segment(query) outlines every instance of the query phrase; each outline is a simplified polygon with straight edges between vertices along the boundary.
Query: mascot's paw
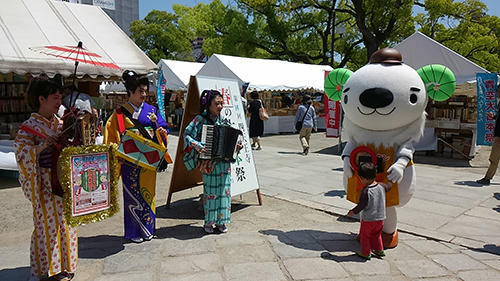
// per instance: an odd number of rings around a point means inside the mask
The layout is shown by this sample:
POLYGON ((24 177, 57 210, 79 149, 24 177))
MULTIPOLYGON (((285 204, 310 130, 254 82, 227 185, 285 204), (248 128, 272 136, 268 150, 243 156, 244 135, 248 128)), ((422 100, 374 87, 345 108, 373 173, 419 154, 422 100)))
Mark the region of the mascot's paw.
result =
POLYGON ((390 234, 388 234, 384 232, 381 233, 384 249, 388 249, 395 248, 398 244, 398 232, 397 229, 394 233, 390 234))
POLYGON ((394 182, 399 182, 402 180, 405 167, 407 166, 405 165, 403 165, 397 162, 392 165, 391 165, 387 171, 388 173, 387 177, 389 181, 394 182))
POLYGON ((353 172, 352 169, 350 165, 350 158, 348 157, 344 157, 343 161, 344 163, 343 167, 344 177, 345 175, 348 179, 349 178, 353 176, 353 172))

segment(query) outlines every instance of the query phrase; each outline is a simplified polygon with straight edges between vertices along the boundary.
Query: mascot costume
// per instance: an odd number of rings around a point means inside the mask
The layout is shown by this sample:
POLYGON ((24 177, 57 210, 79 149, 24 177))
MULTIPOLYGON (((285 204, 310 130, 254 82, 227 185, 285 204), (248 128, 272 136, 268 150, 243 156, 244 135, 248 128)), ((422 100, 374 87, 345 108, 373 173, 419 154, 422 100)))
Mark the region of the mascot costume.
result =
POLYGON ((354 72, 344 69, 334 69, 325 79, 325 91, 330 99, 340 101, 345 114, 343 129, 348 141, 342 153, 344 164, 344 185, 349 201, 358 203, 362 187, 357 175, 357 168, 360 162, 372 161, 377 167, 377 181, 383 183, 392 182, 392 188, 386 195, 386 215, 382 236, 384 248, 392 248, 397 246, 398 240, 396 207, 404 206, 411 198, 415 190, 416 178, 413 162, 413 142, 418 141, 423 134, 428 97, 438 101, 446 100, 452 95, 456 85, 453 73, 446 67, 439 65, 427 65, 416 71, 402 62, 402 56, 396 49, 384 48, 376 52, 371 56, 368 64, 354 72))

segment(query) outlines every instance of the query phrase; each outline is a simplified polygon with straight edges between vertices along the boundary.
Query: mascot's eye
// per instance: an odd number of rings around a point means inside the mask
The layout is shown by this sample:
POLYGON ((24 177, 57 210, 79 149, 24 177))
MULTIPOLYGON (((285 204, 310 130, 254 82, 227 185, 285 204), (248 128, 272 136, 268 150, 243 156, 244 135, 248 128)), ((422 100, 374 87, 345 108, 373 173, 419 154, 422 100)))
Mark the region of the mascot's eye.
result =
POLYGON ((418 98, 416 94, 411 94, 410 97, 410 102, 411 104, 415 104, 417 102, 418 98))
POLYGON ((348 97, 346 94, 344 97, 344 104, 347 104, 348 102, 348 97))
POLYGON ((343 93, 345 93, 349 91, 350 89, 351 88, 347 88, 343 90, 343 93))

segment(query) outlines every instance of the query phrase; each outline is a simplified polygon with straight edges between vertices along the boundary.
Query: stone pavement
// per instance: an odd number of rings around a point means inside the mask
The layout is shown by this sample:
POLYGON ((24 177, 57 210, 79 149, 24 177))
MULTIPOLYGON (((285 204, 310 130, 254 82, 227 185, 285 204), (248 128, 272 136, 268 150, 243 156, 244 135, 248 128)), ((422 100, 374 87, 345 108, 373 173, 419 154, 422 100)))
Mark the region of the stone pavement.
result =
MULTIPOLYGON (((398 209, 398 226, 400 230, 436 240, 443 241, 500 254, 500 183, 493 181, 490 186, 478 186, 475 181, 483 176, 488 165, 489 147, 484 147, 478 156, 471 162, 455 159, 419 156, 415 156, 417 179, 416 191, 413 197, 407 205, 398 209)), ((302 156, 297 135, 282 135, 263 138, 263 150, 254 152, 260 184, 264 194, 335 214, 343 215, 355 205, 346 200, 342 181, 343 171, 343 162, 336 154, 338 148, 331 146, 338 143, 337 139, 326 139, 323 133, 313 134, 311 152, 306 156, 302 156)))
MULTIPOLYGON (((445 280, 500 280, 500 255, 483 251, 498 252, 498 207, 500 198, 491 197, 499 192, 497 184, 487 188, 469 187, 469 182, 481 176, 485 168, 451 168, 419 164, 416 171, 420 174, 433 173, 419 178, 418 188, 423 188, 421 195, 416 194, 408 206, 400 209, 400 246, 387 252, 386 258, 365 262, 353 254, 360 247, 355 237, 360 224, 352 219, 330 215, 334 213, 344 214, 351 205, 345 201, 341 180, 341 162, 338 156, 327 154, 335 140, 324 140, 322 134, 314 134, 312 152, 307 156, 297 155, 298 144, 297 135, 282 135, 263 138, 263 151, 255 151, 258 171, 264 197, 264 206, 258 206, 254 191, 233 199, 233 213, 229 234, 204 235, 202 229, 202 212, 198 203, 199 187, 174 194, 172 206, 168 210, 164 206, 171 175, 170 170, 159 175, 157 202, 157 239, 141 244, 128 243, 122 239, 123 232, 122 213, 101 222, 79 227, 79 263, 75 280, 123 281, 200 280, 445 280), (435 184, 438 175, 442 184, 435 184)), ((29 244, 32 227, 31 206, 17 187, 0 189, 1 216, 0 225, 0 280, 27 280, 29 268, 29 244)), ((171 137, 170 151, 174 151, 175 137, 171 137)))

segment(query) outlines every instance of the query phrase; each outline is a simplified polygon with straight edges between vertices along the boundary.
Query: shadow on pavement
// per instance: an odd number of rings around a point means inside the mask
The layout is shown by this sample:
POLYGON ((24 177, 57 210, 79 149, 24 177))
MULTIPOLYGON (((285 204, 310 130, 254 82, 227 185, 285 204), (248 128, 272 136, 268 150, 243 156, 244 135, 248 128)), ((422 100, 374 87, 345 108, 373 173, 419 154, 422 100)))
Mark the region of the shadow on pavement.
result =
MULTIPOLYGON (((322 154, 335 155, 341 155, 341 153, 339 153, 339 148, 338 143, 337 145, 321 149, 322 150, 316 151, 314 152, 317 153, 322 154)), ((342 147, 345 147, 346 143, 347 142, 343 142, 342 145, 342 147)))
POLYGON ((485 186, 474 181, 457 181, 453 183, 457 185, 458 185, 474 187, 481 187, 485 186))
POLYGON ((1 269, 0 272, 0 280, 26 280, 29 278, 30 274, 30 267, 19 267, 17 268, 13 268, 1 269))
MULTIPOLYGON (((166 219, 183 219, 204 220, 203 207, 199 198, 201 197, 192 197, 173 202, 171 203, 171 207, 167 209, 166 205, 158 206, 156 209, 156 217, 166 219)), ((253 205, 247 204, 239 203, 233 201, 231 204, 231 214, 237 211, 253 205)))
POLYGON ((202 227, 200 226, 194 226, 191 224, 181 224, 176 226, 164 227, 160 228, 155 231, 155 234, 158 239, 174 238, 180 240, 188 240, 200 238, 206 235, 202 227))
POLYGON ((419 154, 424 152, 415 152, 413 161, 418 164, 428 164, 445 167, 472 167, 469 160, 463 159, 459 159, 447 157, 442 157, 434 155, 430 156, 419 154))
POLYGON ((354 252, 361 249, 358 241, 356 241, 356 233, 351 233, 347 234, 338 232, 331 232, 316 230, 302 230, 284 231, 273 229, 269 229, 267 230, 260 230, 259 233, 270 236, 276 236, 281 243, 291 246, 302 249, 316 251, 325 251, 321 254, 321 258, 334 260, 338 262, 345 262, 349 261, 364 262, 364 260, 356 255, 355 254, 347 256, 337 256, 330 253, 331 252, 354 252))
POLYGON ((123 250, 126 242, 122 236, 106 235, 97 235, 99 236, 85 237, 78 237, 78 254, 79 258, 99 259, 104 258, 117 253, 123 250))
POLYGON ((331 197, 335 197, 344 198, 346 194, 345 190, 331 190, 324 194, 324 196, 331 197))
POLYGON ((322 252, 320 256, 322 256, 320 257, 327 260, 331 260, 337 262, 359 262, 364 263, 362 262, 367 262, 367 260, 361 258, 355 254, 353 254, 346 256, 340 256, 334 255, 329 252, 322 252))
MULTIPOLYGON (((493 196, 495 199, 500 200, 500 193, 494 193, 493 196)), ((500 212, 500 205, 496 205, 498 206, 492 209, 496 211, 499 212, 500 212)))
POLYGON ((485 251, 489 253, 495 254, 500 256, 500 247, 499 245, 489 244, 485 244, 482 249, 473 249, 474 251, 483 252, 485 251))
POLYGON ((279 151, 278 154, 294 155, 301 155, 304 153, 300 152, 293 152, 279 151))

